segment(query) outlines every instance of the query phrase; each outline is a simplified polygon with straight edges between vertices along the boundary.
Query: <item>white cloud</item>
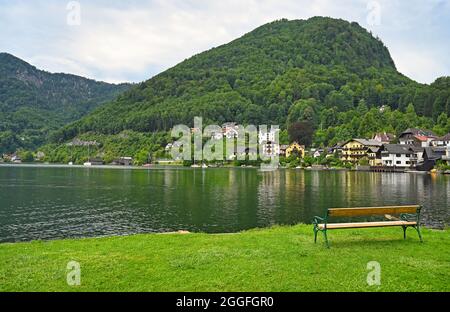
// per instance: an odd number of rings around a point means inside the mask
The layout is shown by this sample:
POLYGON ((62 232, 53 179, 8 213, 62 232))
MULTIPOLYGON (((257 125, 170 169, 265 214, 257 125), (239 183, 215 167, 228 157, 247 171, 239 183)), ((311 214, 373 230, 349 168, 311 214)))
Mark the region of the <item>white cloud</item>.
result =
POLYGON ((10 52, 31 62, 38 67, 57 72, 68 72, 106 81, 144 80, 172 66, 197 53, 228 42, 265 23, 282 18, 297 19, 320 15, 338 17, 358 22, 381 37, 391 51, 398 67, 402 72, 422 82, 431 82, 439 75, 450 74, 450 64, 446 63, 449 52, 448 34, 449 24, 448 4, 435 1, 425 4, 420 1, 404 2, 379 0, 382 9, 381 25, 370 27, 367 23, 367 0, 345 0, 341 1, 321 0, 314 1, 298 0, 257 0, 203 1, 198 0, 112 1, 101 0, 93 1, 81 0, 81 26, 66 26, 66 1, 48 0, 10 2, 6 0, 0 0, 0 50, 10 52), (436 7, 439 7, 440 20, 433 19, 436 15, 436 7), (413 52, 415 47, 426 47, 425 51, 413 52), (439 53, 425 53, 428 51, 439 51, 439 53))

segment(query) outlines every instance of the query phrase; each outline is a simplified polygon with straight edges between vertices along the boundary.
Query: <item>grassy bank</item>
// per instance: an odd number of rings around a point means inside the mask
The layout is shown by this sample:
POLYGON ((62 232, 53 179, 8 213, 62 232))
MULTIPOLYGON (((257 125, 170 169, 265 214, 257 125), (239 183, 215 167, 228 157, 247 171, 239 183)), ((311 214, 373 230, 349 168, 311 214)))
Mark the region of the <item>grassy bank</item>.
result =
POLYGON ((300 225, 292 227, 279 227, 227 235, 187 234, 141 235, 125 237, 11 244, 0 244, 0 291, 450 291, 450 231, 424 230, 425 243, 419 243, 415 230, 410 230, 408 239, 404 242, 401 228, 391 228, 330 231, 331 249, 324 248, 322 237, 319 244, 314 246, 311 226, 300 225), (69 287, 66 282, 67 263, 74 260, 81 264, 81 286, 69 287), (381 266, 381 286, 367 286, 367 263, 371 261, 378 261, 381 266))

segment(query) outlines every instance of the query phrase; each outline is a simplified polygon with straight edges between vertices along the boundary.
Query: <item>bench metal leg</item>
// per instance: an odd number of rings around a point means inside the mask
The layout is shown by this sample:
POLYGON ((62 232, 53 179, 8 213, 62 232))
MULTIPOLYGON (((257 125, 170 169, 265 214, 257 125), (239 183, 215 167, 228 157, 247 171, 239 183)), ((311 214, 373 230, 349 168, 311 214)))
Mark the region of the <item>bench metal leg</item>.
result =
POLYGON ((423 243, 423 239, 420 231, 420 226, 417 226, 413 228, 417 229, 416 230, 419 236, 421 243, 423 243))
POLYGON ((314 227, 313 232, 314 230, 314 241, 315 245, 317 242, 317 238, 318 232, 322 232, 324 236, 325 240, 325 241, 327 248, 330 248, 327 236, 327 232, 326 229, 322 230, 317 228, 318 227, 314 227))
MULTIPOLYGON (((412 226, 417 232, 420 240, 423 244, 423 240, 420 229, 420 226, 412 226)), ((406 234, 408 227, 406 226, 401 227, 403 228, 404 234, 404 238, 406 241, 406 234)))
POLYGON ((323 231, 324 235, 327 248, 330 248, 327 236, 327 231, 325 230, 323 231))

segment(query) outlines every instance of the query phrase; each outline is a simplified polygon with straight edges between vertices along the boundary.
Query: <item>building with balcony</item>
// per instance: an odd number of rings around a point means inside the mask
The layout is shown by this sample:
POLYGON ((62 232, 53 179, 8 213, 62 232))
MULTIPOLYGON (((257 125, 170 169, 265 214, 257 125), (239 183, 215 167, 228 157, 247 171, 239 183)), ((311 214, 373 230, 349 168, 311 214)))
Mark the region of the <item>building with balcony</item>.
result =
POLYGON ((259 131, 258 140, 260 147, 260 154, 263 156, 268 157, 272 157, 279 156, 280 154, 280 146, 278 136, 279 138, 279 129, 273 130, 272 129, 269 131, 263 131, 261 130, 259 131))
POLYGON ((407 145, 412 145, 420 147, 426 147, 431 146, 431 142, 432 142, 437 139, 437 137, 432 131, 419 129, 415 128, 410 128, 405 131, 399 136, 399 140, 400 144, 407 145))
POLYGON ((448 134, 442 137, 439 137, 434 140, 431 142, 432 146, 437 147, 445 147, 450 146, 450 133, 448 133, 448 134))
POLYGON ((365 157, 369 159, 369 148, 374 147, 379 148, 383 145, 380 141, 363 139, 352 139, 343 144, 342 150, 342 154, 341 158, 343 162, 359 163, 360 159, 365 157))
POLYGON ((368 154, 369 165, 373 167, 378 166, 382 166, 381 153, 382 147, 370 146, 368 149, 367 155, 368 154))
POLYGON ((414 168, 418 163, 418 157, 417 153, 413 147, 413 146, 406 144, 386 144, 382 146, 381 157, 381 161, 382 165, 386 167, 401 168, 414 168))

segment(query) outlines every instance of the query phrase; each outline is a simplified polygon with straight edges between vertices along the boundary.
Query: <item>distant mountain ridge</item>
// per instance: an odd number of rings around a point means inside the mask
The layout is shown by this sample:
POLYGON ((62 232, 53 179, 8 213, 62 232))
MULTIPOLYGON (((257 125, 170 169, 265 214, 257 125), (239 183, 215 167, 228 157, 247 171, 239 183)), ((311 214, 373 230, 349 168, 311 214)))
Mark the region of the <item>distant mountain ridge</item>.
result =
POLYGON ((118 85, 100 82, 69 74, 57 73, 55 74, 40 70, 24 61, 8 53, 0 53, 0 152, 9 152, 20 147, 29 148, 34 148, 46 141, 49 132, 59 128, 82 117, 100 105, 113 99, 119 94, 128 89, 132 85, 124 84, 118 85))
POLYGON ((355 108, 362 99, 369 107, 387 105, 394 109, 404 110, 412 102, 419 114, 436 118, 442 111, 450 110, 446 105, 447 96, 434 105, 435 98, 422 93, 429 93, 432 88, 417 83, 398 72, 388 50, 381 41, 357 24, 338 19, 315 17, 307 20, 280 20, 262 26, 234 41, 194 56, 172 68, 134 87, 120 96, 114 101, 103 106, 85 118, 61 130, 56 137, 56 141, 63 141, 84 133, 116 134, 126 130, 142 132, 165 131, 176 123, 191 124, 194 116, 203 116, 206 121, 221 123, 231 121, 242 123, 286 125, 289 113, 294 104, 300 100, 315 99, 316 103, 311 108, 317 116, 325 109, 334 109, 338 112, 355 108))

